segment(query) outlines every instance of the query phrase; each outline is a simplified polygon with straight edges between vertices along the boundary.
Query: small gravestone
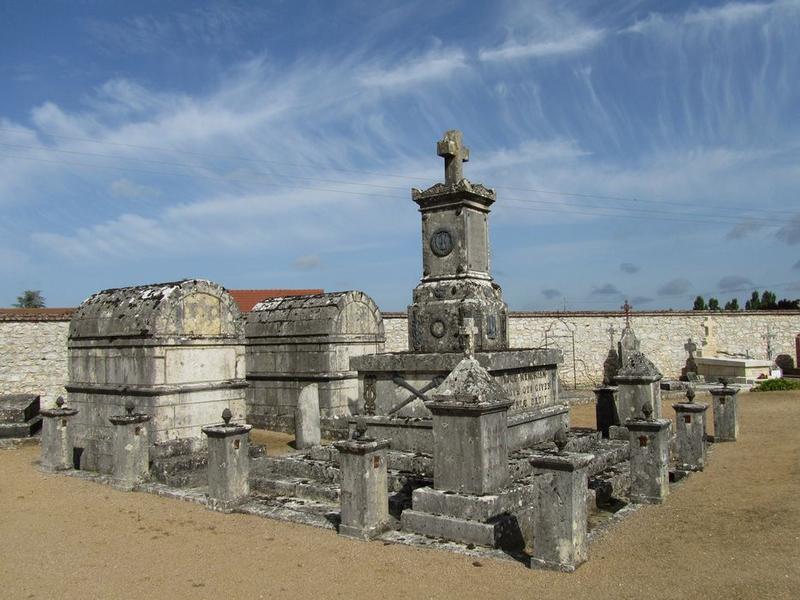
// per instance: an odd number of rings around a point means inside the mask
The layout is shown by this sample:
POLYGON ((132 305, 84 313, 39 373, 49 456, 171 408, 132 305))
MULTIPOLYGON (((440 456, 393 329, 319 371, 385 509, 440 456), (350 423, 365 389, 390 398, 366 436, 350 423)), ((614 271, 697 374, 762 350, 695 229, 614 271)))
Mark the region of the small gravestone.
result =
POLYGON ((321 440, 318 384, 308 384, 301 390, 298 400, 295 412, 295 444, 298 449, 308 448, 320 444, 321 440))
POLYGON ((33 436, 41 427, 42 419, 40 415, 40 396, 32 394, 9 394, 0 396, 0 439, 7 438, 23 438, 33 436))

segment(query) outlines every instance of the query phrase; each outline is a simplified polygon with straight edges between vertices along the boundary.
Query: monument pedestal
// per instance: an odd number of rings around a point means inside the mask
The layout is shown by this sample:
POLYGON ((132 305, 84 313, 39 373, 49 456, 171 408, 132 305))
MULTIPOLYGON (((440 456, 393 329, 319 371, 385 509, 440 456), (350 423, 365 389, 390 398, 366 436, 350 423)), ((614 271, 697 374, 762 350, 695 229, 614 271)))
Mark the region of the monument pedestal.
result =
POLYGON ((40 414, 40 396, 32 394, 8 394, 0 396, 0 439, 7 438, 23 438, 32 436, 41 429, 42 421, 40 414))

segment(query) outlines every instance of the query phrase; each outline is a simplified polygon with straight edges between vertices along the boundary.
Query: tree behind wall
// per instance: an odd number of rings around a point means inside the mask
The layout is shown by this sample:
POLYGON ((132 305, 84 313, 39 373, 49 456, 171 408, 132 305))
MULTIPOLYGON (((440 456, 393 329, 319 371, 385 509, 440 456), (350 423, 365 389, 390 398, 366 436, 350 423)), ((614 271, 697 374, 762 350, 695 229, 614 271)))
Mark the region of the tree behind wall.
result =
POLYGON ((717 298, 714 297, 710 297, 708 303, 708 310, 710 310, 715 311, 720 310, 719 302, 717 298))
POLYGON ((697 296, 694 302, 693 309, 694 310, 706 310, 706 306, 704 298, 701 296, 697 296))
POLYGON ((19 308, 41 308, 45 307, 45 300, 40 290, 27 290, 17 297, 17 302, 12 306, 19 308))

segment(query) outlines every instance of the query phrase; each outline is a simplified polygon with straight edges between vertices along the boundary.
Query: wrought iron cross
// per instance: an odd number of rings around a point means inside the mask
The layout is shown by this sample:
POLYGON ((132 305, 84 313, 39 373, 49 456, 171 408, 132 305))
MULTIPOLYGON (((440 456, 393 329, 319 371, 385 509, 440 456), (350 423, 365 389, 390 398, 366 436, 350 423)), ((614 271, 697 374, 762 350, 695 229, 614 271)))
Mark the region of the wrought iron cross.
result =
POLYGON ((633 307, 629 303, 627 299, 626 298, 624 305, 621 307, 625 314, 626 323, 626 327, 630 327, 630 312, 633 307))
POLYGON ((464 178, 462 163, 469 161, 469 149, 463 145, 462 133, 457 130, 448 130, 444 135, 442 140, 438 141, 437 146, 437 154, 445 159, 445 184, 451 185, 456 184, 464 178))
POLYGON ((470 357, 474 357, 476 342, 475 336, 479 333, 479 329, 475 326, 473 317, 465 317, 460 331, 462 339, 464 340, 464 354, 470 357))

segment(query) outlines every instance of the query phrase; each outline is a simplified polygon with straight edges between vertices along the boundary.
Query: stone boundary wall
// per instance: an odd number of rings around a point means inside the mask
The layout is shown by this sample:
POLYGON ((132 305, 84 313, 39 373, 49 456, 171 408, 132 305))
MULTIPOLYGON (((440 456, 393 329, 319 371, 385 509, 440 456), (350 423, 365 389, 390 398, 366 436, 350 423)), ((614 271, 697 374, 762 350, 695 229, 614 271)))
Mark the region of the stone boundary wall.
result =
POLYGON ((41 395, 41 408, 54 405, 56 399, 59 395, 66 397, 65 385, 68 377, 67 368, 67 342, 70 318, 75 309, 44 309, 33 311, 21 309, 0 309, 0 393, 33 393, 41 395))
MULTIPOLYGON (((634 312, 632 321, 643 350, 667 377, 678 377, 688 355, 683 347, 690 336, 706 355, 767 357, 767 334, 771 335, 773 359, 781 354, 789 355, 796 363, 795 338, 800 332, 800 311, 678 312, 634 312)), ((0 310, 0 393, 36 393, 42 395, 43 406, 51 404, 57 396, 65 394, 64 385, 67 380, 67 338, 71 309, 46 309, 46 314, 35 311, 0 310)), ((549 346, 561 349, 565 359, 559 372, 564 389, 590 387, 602 380, 602 367, 611 346, 609 328, 613 325, 615 343, 625 323, 624 315, 618 312, 556 313, 533 313, 511 312, 510 317, 510 342, 514 348, 549 346)), ((407 350, 407 319, 405 313, 383 313, 387 352, 407 350)))
MULTIPOLYGON (((797 366, 795 351, 795 338, 800 332, 800 311, 745 311, 735 312, 685 311, 633 312, 631 320, 643 351, 668 378, 678 378, 689 354, 683 348, 690 336, 706 356, 723 356, 767 359, 767 336, 771 337, 772 359, 782 354, 789 355, 797 366)), ((565 357, 560 369, 561 384, 565 389, 591 387, 602 381, 603 365, 611 348, 612 326, 615 345, 625 325, 625 316, 619 312, 561 312, 547 313, 511 312, 509 316, 509 335, 511 348, 538 347, 555 347, 561 349, 565 357)), ((403 351, 408 349, 406 313, 383 313, 386 336, 386 351, 403 351)))

